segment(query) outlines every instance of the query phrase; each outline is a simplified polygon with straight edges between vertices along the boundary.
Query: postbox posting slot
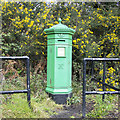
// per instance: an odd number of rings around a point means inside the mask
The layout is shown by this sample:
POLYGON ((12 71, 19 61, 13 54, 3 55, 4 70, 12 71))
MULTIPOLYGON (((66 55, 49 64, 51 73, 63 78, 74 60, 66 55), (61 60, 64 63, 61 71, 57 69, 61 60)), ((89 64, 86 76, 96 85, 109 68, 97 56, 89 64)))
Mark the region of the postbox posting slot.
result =
POLYGON ((57 47, 57 57, 66 57, 66 48, 64 47, 57 47))
POLYGON ((60 42, 65 42, 65 40, 57 40, 60 42))

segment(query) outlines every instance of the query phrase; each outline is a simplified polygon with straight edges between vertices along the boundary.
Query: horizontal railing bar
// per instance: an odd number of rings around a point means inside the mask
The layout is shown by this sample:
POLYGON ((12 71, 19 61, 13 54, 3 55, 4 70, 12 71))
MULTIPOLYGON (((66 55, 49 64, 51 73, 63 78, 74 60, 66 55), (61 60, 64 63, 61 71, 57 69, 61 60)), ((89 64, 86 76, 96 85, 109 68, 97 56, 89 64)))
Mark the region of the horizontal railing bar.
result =
POLYGON ((20 93, 27 93, 28 92, 27 88, 26 90, 19 90, 7 91, 0 91, 0 94, 7 94, 20 93))
POLYGON ((91 94, 120 94, 120 91, 86 91, 85 93, 86 95, 91 94))
POLYGON ((7 56, 9 57, 5 56, 0 56, 0 59, 5 60, 9 60, 22 59, 29 59, 29 57, 27 56, 9 56, 11 57, 7 56))
POLYGON ((84 58, 85 61, 120 61, 120 58, 84 58))

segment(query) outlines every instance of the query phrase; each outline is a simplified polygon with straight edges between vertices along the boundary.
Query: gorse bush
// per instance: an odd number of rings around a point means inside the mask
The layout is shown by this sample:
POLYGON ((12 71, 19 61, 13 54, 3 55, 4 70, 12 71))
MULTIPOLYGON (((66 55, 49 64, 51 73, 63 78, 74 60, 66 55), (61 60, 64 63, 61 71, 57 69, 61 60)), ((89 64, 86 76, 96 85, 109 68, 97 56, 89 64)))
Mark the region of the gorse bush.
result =
MULTIPOLYGON (((112 67, 109 67, 106 71, 106 76, 105 83, 106 83, 113 86, 114 87, 119 88, 119 82, 118 77, 119 79, 119 73, 117 69, 116 70, 112 67)), ((99 73, 99 75, 101 78, 102 79, 104 79, 100 76, 103 76, 103 68, 99 73)), ((106 88, 107 91, 111 90, 109 91, 115 91, 115 90, 110 88, 106 88)), ((102 84, 99 85, 102 86, 102 84)), ((101 90, 100 88, 99 90, 101 90)), ((102 81, 103 80, 101 80, 101 81, 102 81)), ((99 84, 99 83, 98 82, 98 84, 99 84)))
MULTIPOLYGON (((76 32, 73 36, 73 40, 72 45, 73 47, 72 52, 73 66, 74 74, 76 74, 76 80, 79 81, 80 74, 79 76, 80 71, 76 67, 75 62, 79 67, 84 57, 119 57, 120 55, 120 48, 119 50, 120 42, 119 29, 120 25, 119 23, 120 19, 118 9, 119 11, 119 3, 115 2, 109 3, 111 2, 85 2, 87 3, 79 2, 55 2, 57 3, 51 2, 2 2, 1 6, 2 8, 2 36, 3 40, 2 51, 3 55, 16 56, 20 55, 21 56, 26 55, 30 57, 31 62, 30 65, 33 70, 39 62, 43 57, 45 62, 47 58, 47 39, 45 34, 43 33, 44 29, 52 27, 54 25, 58 24, 58 18, 61 17, 62 19, 62 23, 66 25, 71 28, 75 29, 76 32)), ((19 70, 19 74, 24 72, 19 70)), ((46 70, 46 64, 43 69, 46 70)))
POLYGON ((45 34, 43 32, 44 29, 52 26, 56 24, 58 24, 58 18, 61 17, 62 19, 62 23, 66 25, 71 28, 75 29, 76 31, 73 37, 73 59, 77 59, 76 58, 80 59, 84 57, 118 57, 119 55, 119 47, 120 43, 119 34, 118 29, 119 31, 119 24, 120 18, 118 13, 119 5, 117 2, 109 3, 110 2, 104 3, 84 3, 80 2, 76 3, 64 2, 51 3, 43 2, 3 2, 2 5, 2 23, 3 29, 2 27, 3 45, 3 54, 6 55, 6 54, 13 55, 29 55, 33 63, 35 60, 39 60, 40 56, 42 56, 46 57, 46 45, 47 43, 45 34))

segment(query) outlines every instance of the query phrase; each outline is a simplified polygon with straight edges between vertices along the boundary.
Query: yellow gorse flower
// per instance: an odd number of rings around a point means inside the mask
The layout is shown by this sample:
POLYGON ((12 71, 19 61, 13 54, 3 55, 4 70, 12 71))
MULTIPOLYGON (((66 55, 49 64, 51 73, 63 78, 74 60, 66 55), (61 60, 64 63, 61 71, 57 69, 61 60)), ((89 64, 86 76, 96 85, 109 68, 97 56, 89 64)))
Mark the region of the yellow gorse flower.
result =
POLYGON ((103 69, 98 73, 101 75, 103 75, 103 69))
POLYGON ((112 73, 116 70, 115 69, 114 70, 111 66, 108 70, 109 73, 112 74, 114 74, 112 73))
POLYGON ((29 27, 33 26, 34 21, 32 21, 31 20, 30 25, 27 26, 29 27))

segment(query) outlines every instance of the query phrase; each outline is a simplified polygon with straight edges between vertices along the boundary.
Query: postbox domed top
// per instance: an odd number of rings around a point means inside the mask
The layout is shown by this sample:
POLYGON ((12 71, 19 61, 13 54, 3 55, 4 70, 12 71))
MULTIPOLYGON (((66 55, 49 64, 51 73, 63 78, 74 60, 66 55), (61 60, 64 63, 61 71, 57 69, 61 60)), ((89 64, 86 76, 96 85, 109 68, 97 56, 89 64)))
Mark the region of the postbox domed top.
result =
POLYGON ((59 24, 55 25, 48 29, 43 30, 47 33, 46 34, 58 33, 62 33, 75 34, 73 33, 76 31, 71 28, 69 28, 65 25, 60 22, 62 21, 61 18, 59 18, 58 22, 59 20, 59 24))

